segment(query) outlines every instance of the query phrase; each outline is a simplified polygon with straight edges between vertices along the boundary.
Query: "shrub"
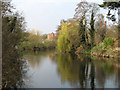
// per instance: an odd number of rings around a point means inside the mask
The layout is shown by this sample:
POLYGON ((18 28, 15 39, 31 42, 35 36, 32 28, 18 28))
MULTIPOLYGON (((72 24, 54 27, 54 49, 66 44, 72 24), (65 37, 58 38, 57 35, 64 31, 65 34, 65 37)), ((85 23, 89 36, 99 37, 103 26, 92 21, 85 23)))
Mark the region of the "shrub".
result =
POLYGON ((104 42, 102 42, 94 47, 93 47, 91 51, 92 53, 101 52, 102 54, 102 51, 107 50, 112 50, 112 45, 114 44, 114 40, 113 39, 109 37, 110 38, 106 38, 102 41, 104 42))
POLYGON ((109 48, 113 45, 114 41, 110 36, 109 38, 105 38, 103 41, 105 48, 109 48))

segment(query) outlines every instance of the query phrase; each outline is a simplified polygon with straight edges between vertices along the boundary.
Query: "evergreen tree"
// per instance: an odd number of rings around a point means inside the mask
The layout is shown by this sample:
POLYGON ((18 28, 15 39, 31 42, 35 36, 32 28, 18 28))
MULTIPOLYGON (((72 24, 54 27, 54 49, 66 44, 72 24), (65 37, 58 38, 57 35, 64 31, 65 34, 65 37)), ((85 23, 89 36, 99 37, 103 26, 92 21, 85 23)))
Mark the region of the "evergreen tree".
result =
MULTIPOLYGON (((108 17, 106 18, 111 19, 112 21, 116 21, 115 15, 111 15, 111 13, 110 12, 111 10, 117 10, 118 9, 118 14, 120 13, 120 10, 119 7, 120 7, 120 1, 119 0, 117 0, 113 2, 111 1, 111 2, 108 2, 108 0, 104 0, 103 4, 101 4, 98 6, 106 8, 107 7, 108 8, 108 14, 107 15, 108 17)), ((120 24, 120 21, 119 24, 120 24)), ((119 15, 118 16, 119 16, 119 15)))
POLYGON ((79 44, 85 44, 86 43, 85 36, 85 25, 83 23, 83 16, 79 23, 80 28, 79 29, 78 34, 79 32, 80 42, 79 44))
POLYGON ((91 43, 91 47, 95 46, 94 45, 94 39, 95 35, 94 22, 95 22, 94 17, 94 13, 92 9, 91 19, 90 26, 92 28, 89 29, 90 33, 91 43))

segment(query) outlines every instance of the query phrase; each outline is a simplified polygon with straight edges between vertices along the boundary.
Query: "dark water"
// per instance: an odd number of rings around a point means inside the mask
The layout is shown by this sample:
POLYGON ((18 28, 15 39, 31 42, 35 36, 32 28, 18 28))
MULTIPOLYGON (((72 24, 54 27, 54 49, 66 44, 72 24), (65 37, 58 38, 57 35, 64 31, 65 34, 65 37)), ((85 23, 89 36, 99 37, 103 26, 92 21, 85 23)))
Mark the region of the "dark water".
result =
POLYGON ((24 78, 25 85, 22 87, 37 88, 86 88, 118 88, 118 68, 120 68, 120 67, 118 64, 117 60, 113 60, 107 59, 105 60, 97 57, 84 56, 80 56, 77 58, 76 56, 72 56, 69 54, 61 54, 57 55, 56 56, 55 51, 42 51, 40 52, 26 52, 24 55, 25 60, 27 60, 28 66, 28 70, 25 77, 24 78))

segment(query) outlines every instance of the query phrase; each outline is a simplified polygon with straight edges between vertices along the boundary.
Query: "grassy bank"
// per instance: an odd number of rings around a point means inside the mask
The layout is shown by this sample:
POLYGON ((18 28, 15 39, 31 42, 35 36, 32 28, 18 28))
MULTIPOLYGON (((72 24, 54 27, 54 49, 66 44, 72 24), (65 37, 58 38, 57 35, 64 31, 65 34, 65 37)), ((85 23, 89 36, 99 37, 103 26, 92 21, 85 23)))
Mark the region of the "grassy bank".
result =
POLYGON ((95 46, 91 49, 87 50, 81 49, 80 47, 76 49, 78 50, 75 52, 77 55, 82 54, 92 55, 97 56, 111 58, 120 58, 119 54, 120 48, 118 46, 118 40, 113 38, 112 38, 108 37, 110 38, 105 38, 102 42, 95 46))

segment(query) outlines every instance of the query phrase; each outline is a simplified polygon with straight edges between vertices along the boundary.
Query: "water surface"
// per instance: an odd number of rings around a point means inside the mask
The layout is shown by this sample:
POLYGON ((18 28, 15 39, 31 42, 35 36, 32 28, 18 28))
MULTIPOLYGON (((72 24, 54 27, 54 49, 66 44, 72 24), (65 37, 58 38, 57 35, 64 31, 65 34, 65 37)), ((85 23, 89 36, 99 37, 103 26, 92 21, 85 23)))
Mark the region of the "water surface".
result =
POLYGON ((71 54, 55 54, 55 51, 48 51, 32 52, 28 51, 30 52, 26 52, 24 55, 25 60, 27 60, 28 68, 26 75, 26 77, 24 77, 25 85, 22 87, 37 88, 118 88, 118 68, 120 68, 118 64, 117 60, 104 59, 96 57, 84 56, 82 55, 78 57, 74 56, 69 55, 71 54))

